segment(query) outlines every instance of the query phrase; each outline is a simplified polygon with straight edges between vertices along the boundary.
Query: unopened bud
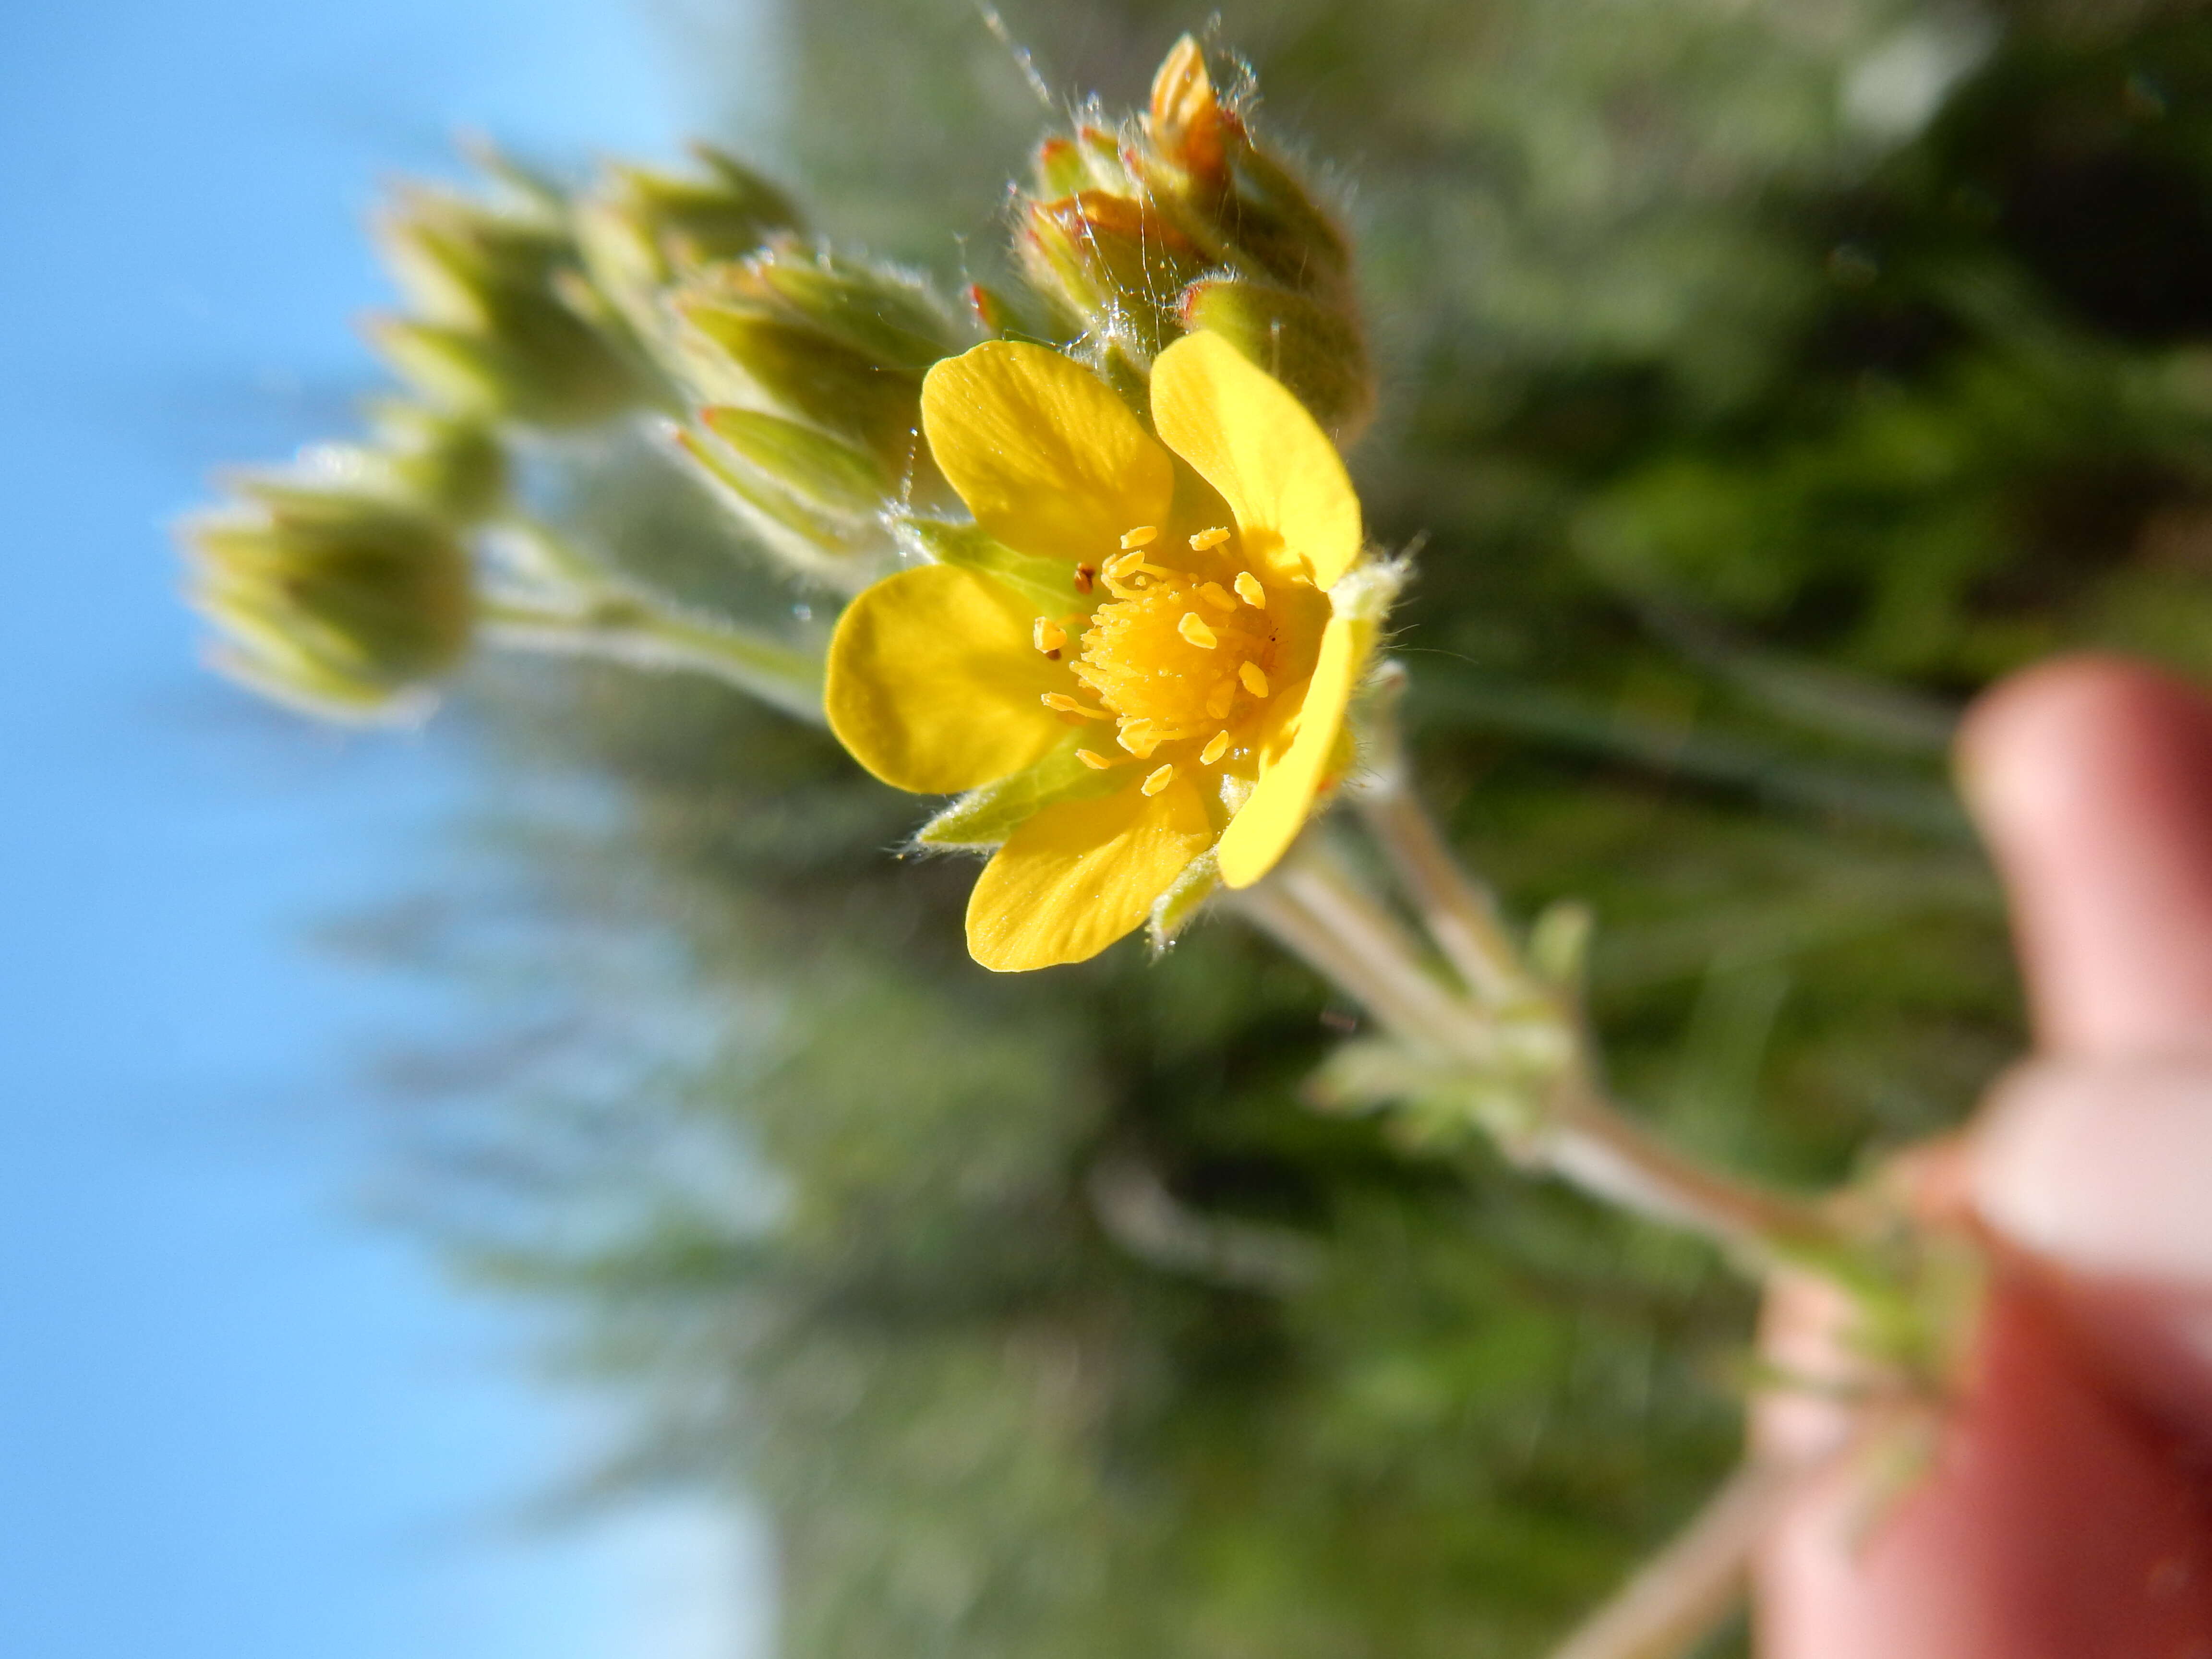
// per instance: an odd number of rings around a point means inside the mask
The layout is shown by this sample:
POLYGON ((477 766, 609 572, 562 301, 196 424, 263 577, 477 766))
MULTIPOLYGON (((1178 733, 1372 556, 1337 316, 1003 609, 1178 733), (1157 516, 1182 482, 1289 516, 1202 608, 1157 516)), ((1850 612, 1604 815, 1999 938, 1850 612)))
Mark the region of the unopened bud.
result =
POLYGON ((686 326, 681 378, 700 404, 752 407, 815 427, 872 455, 889 477, 902 477, 911 469, 918 451, 920 381, 929 367, 964 343, 946 308, 921 283, 902 272, 781 243, 737 264, 718 267, 681 291, 673 303, 686 326))
POLYGON ((1178 307, 1179 321, 1187 331, 1219 333, 1253 362, 1284 384, 1342 446, 1357 435, 1373 410, 1374 386, 1363 340, 1353 321, 1344 313, 1273 284, 1229 279, 1204 279, 1187 288, 1178 307))
POLYGON ((759 407, 819 428, 892 464, 913 447, 919 403, 919 377, 878 363, 815 330, 756 306, 686 298, 678 307, 695 343, 686 360, 694 389, 715 402, 759 407))
POLYGON ((1031 204, 1016 249, 1031 283, 1067 312, 1084 330, 1100 339, 1126 347, 1146 364, 1176 332, 1172 313, 1176 296, 1206 264, 1203 255, 1189 240, 1136 198, 1093 190, 1054 201, 1031 204))
POLYGON ((534 203, 494 207, 441 192, 410 191, 380 224, 380 240, 387 263, 415 314, 372 322, 371 335, 398 372, 431 400, 468 413, 549 426, 589 423, 638 403, 645 392, 638 366, 620 345, 564 295, 564 287, 581 277, 567 228, 534 203))
POLYGON ((1218 191, 1225 181, 1228 144, 1234 121, 1223 108, 1206 68, 1203 52, 1193 37, 1186 33, 1175 44, 1155 76, 1145 126, 1152 152, 1163 161, 1212 191, 1218 191))
POLYGON ((395 490, 457 525, 474 525, 496 511, 505 496, 507 481, 507 457, 496 434, 486 422, 392 399, 372 409, 373 454, 381 460, 395 490))
POLYGON ((798 229, 799 216, 787 197, 732 159, 702 144, 693 150, 702 167, 699 176, 681 176, 623 165, 609 166, 592 191, 576 204, 574 216, 578 246, 592 278, 639 333, 651 339, 661 330, 659 296, 669 285, 714 261, 738 259, 760 249, 771 235, 798 229))
POLYGON ((414 705, 467 652, 475 600, 469 555, 451 528, 417 506, 363 489, 273 477, 247 482, 241 503, 188 522, 181 532, 190 561, 189 587, 192 601, 224 635, 218 665, 266 694, 319 713, 358 719, 393 714, 414 705))
POLYGON ((814 428, 753 410, 714 406, 701 411, 698 428, 678 432, 678 441, 741 517, 775 552, 836 586, 856 587, 879 573, 864 556, 887 547, 881 516, 895 486, 872 456, 814 428))

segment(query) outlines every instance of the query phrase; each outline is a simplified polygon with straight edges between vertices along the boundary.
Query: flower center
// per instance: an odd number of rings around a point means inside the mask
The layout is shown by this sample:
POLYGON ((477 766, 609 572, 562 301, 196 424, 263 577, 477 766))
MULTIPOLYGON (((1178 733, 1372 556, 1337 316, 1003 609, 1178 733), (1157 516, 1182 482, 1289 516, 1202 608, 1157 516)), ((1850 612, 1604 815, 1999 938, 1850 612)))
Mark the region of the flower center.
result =
POLYGON ((1206 531, 1189 538, 1195 561, 1222 564, 1221 578, 1169 566, 1151 554, 1155 532, 1141 526, 1123 538, 1124 550, 1099 567, 1099 577, 1111 596, 1091 617, 1073 671, 1115 718, 1120 747, 1144 759, 1163 744, 1206 738, 1199 762, 1214 765, 1230 748, 1228 728, 1269 693, 1277 636, 1259 580, 1229 561, 1226 530, 1206 531))

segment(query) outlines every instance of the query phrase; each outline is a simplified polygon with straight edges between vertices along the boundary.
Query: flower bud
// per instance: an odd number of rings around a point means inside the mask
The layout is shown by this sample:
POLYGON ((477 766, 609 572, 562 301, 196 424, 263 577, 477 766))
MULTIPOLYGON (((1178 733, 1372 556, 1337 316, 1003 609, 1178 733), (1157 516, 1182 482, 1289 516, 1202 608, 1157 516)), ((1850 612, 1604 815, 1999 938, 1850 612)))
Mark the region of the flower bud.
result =
POLYGON ((950 311, 918 280, 896 270, 779 239, 746 259, 703 269, 675 295, 677 378, 702 413, 678 440, 768 548, 811 574, 840 586, 858 586, 878 574, 894 550, 881 515, 895 501, 934 498, 942 488, 919 436, 921 380, 929 368, 963 343, 950 311))
POLYGON ((1346 315, 1290 290, 1260 282, 1207 278, 1190 284, 1177 305, 1177 319, 1185 331, 1207 330, 1220 334, 1249 360, 1287 386, 1342 446, 1358 434, 1373 410, 1374 384, 1359 332, 1346 315))
POLYGON ((712 262, 739 258, 757 252, 773 235, 799 228, 798 210, 782 193, 732 159, 705 145, 692 148, 704 177, 684 177, 623 165, 609 166, 596 187, 576 203, 573 217, 578 245, 588 275, 641 337, 653 340, 665 326, 659 300, 668 286, 712 262))
POLYGON ((582 276, 567 227, 534 200, 489 206, 443 192, 416 189, 406 192, 380 223, 378 235, 388 265, 416 314, 372 321, 371 335, 399 374, 434 402, 470 414, 545 426, 586 425, 637 404, 647 392, 638 363, 563 292, 582 276))
POLYGON ((318 713, 358 720, 407 712, 466 653, 471 634, 474 593, 470 556, 453 531, 419 506, 355 484, 263 477, 245 483, 240 503, 188 522, 183 528, 192 603, 226 636, 216 655, 219 666, 267 695, 318 713))
POLYGON ((1152 152, 1164 165, 1175 167, 1198 185, 1217 191, 1226 184, 1227 148, 1235 120, 1220 105, 1205 65, 1203 52, 1193 37, 1186 33, 1174 45, 1155 76, 1144 126, 1152 152))
POLYGON ((495 433, 484 422, 395 399, 379 404, 370 410, 374 454, 388 475, 392 489, 458 526, 473 525, 493 514, 504 498, 507 483, 507 457, 495 433))
POLYGON ((1172 314, 1176 295, 1207 263, 1193 243, 1138 198, 1095 190, 1030 205, 1016 248, 1031 285, 1052 301, 1091 337, 1121 347, 1145 366, 1179 330, 1172 314))
POLYGON ((882 514, 896 486, 872 456, 810 426, 753 410, 717 405, 701 411, 697 428, 678 432, 678 441, 765 544, 787 560, 834 585, 856 588, 879 573, 863 556, 884 546, 882 514))
MULTIPOLYGON (((1238 110, 1218 94, 1196 41, 1186 35, 1171 49, 1155 77, 1146 111, 1117 136, 1089 121, 1046 140, 1033 157, 1034 190, 1017 225, 1015 253, 1028 283, 1070 324, 1066 332, 1104 343, 1107 369, 1119 380, 1147 373, 1151 358, 1182 331, 1217 326, 1256 361, 1275 369, 1340 436, 1358 427, 1375 397, 1352 276, 1350 243, 1328 211, 1287 165, 1253 137, 1238 110), (1283 349, 1279 360, 1259 350, 1261 341, 1283 349)), ((987 310, 985 322, 1005 335, 1017 331, 987 310)))

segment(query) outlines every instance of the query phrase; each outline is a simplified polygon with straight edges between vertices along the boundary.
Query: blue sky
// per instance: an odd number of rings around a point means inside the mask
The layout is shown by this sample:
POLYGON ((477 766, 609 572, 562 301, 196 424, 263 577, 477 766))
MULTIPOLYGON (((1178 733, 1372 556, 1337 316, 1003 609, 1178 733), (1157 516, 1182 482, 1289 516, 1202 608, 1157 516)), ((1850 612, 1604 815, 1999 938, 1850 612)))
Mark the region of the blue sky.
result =
POLYGON ((706 1516, 665 1509, 567 1538, 528 1537, 508 1517, 574 1461, 586 1414, 528 1386, 508 1315, 449 1292, 414 1246, 358 1218, 362 1111, 349 1067, 380 1033, 435 1024, 430 994, 316 954, 307 929, 409 884, 467 807, 468 770, 437 735, 336 735, 264 710, 198 671, 164 526, 222 463, 277 458, 335 426, 374 372, 349 323, 386 297, 360 228, 380 179, 448 165, 447 135, 464 125, 544 153, 666 152, 684 129, 746 90, 685 81, 676 38, 618 0, 387 0, 354 9, 249 0, 79 0, 0 7, 0 494, 7 602, 0 606, 0 1653, 48 1659, 702 1659, 759 1625, 743 1569, 759 1545, 706 1516))

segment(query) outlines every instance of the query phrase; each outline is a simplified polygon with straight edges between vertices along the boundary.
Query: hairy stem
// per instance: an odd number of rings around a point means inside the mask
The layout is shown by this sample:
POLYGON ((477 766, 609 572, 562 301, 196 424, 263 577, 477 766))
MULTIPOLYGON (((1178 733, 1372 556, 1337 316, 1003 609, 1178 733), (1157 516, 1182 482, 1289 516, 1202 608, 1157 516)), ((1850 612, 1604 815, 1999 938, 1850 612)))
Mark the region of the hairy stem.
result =
MULTIPOLYGON (((1505 1150, 1517 1160, 1557 1175, 1597 1198, 1656 1220, 1695 1231, 1763 1266, 1784 1255, 1797 1257, 1834 1237, 1833 1225, 1820 1208, 1711 1170, 1664 1145, 1607 1100, 1593 1082, 1597 1069, 1579 1021, 1557 1000, 1549 1024, 1559 1045, 1553 1080, 1528 1132, 1509 1138, 1505 1150)), ((1457 995, 1423 963, 1414 939, 1309 834, 1267 879, 1236 896, 1242 912, 1369 1011, 1382 1027, 1412 1045, 1479 1075, 1500 1063, 1499 1024, 1492 1012, 1457 995)), ((1525 989, 1540 984, 1515 958, 1512 981, 1525 989)))
POLYGON ((514 649, 593 657, 647 670, 694 672, 719 678, 799 718, 819 724, 823 718, 821 697, 822 665, 819 657, 629 592, 596 595, 573 610, 501 599, 485 604, 480 616, 487 642, 514 649))
POLYGON ((1494 898, 1455 861, 1431 818, 1412 790, 1403 763, 1395 763, 1364 781, 1352 797, 1368 830, 1390 860, 1425 929, 1471 991, 1488 1003, 1504 1002, 1520 988, 1518 951, 1500 921, 1494 898))
POLYGON ((1750 1558, 1756 1545, 1803 1476, 1794 1466, 1753 1462, 1741 1465, 1685 1528, 1552 1653, 1551 1659, 1680 1659, 1720 1626, 1747 1594, 1750 1558))

